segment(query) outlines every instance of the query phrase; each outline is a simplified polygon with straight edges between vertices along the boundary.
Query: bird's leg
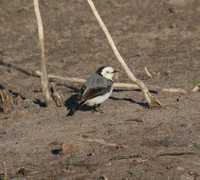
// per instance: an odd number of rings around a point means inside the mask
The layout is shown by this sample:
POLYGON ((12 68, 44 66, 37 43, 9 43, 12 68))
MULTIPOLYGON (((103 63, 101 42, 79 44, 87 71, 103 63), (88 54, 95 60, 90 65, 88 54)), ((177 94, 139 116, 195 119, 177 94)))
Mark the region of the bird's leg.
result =
POLYGON ((100 104, 93 106, 92 112, 96 112, 103 113, 103 111, 100 107, 100 104))

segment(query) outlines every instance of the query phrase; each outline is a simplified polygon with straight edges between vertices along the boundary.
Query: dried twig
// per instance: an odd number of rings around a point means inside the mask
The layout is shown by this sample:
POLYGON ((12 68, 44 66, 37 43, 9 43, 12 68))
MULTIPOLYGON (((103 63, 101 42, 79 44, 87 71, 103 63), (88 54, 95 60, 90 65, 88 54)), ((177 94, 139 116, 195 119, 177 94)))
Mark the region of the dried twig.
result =
POLYGON ((181 88, 163 88, 161 91, 161 92, 174 93, 187 94, 187 91, 181 88))
POLYGON ((100 144, 105 146, 116 147, 120 147, 124 148, 126 146, 122 145, 121 145, 113 143, 109 143, 102 139, 97 139, 83 138, 85 139, 82 138, 83 141, 92 142, 100 144))
POLYGON ((126 64, 124 60, 120 54, 112 38, 110 33, 107 28, 105 24, 101 18, 92 0, 87 0, 88 3, 100 26, 105 34, 108 41, 113 51, 113 52, 117 58, 119 62, 125 71, 132 82, 138 85, 143 92, 145 97, 147 101, 149 106, 161 106, 161 105, 160 101, 150 94, 149 90, 147 88, 143 82, 135 77, 135 76, 131 71, 127 64, 126 64))
POLYGON ((39 3, 38 0, 33 0, 34 4, 34 8, 37 21, 38 29, 39 40, 41 51, 41 73, 42 71, 41 79, 41 83, 42 87, 46 102, 46 104, 48 104, 51 98, 50 99, 50 95, 48 87, 48 78, 46 66, 47 60, 45 56, 44 38, 44 33, 42 20, 39 7, 39 3))
POLYGON ((128 119, 124 121, 129 122, 133 122, 141 123, 145 122, 141 119, 139 118, 135 118, 133 119, 128 119))
MULTIPOLYGON (((71 77, 63 77, 51 74, 49 74, 48 77, 51 80, 58 80, 70 82, 72 83, 83 84, 86 80, 81 78, 71 77)), ((119 88, 134 89, 140 89, 136 84, 122 83, 114 83, 114 88, 119 88)), ((41 76, 42 73, 39 71, 34 72, 37 74, 35 75, 41 76)))
POLYGON ((146 66, 144 69, 146 73, 149 78, 153 78, 153 77, 147 68, 146 66))
POLYGON ((177 156, 190 155, 196 155, 196 153, 191 151, 186 152, 188 151, 184 152, 167 152, 159 153, 156 155, 157 157, 166 156, 177 156))

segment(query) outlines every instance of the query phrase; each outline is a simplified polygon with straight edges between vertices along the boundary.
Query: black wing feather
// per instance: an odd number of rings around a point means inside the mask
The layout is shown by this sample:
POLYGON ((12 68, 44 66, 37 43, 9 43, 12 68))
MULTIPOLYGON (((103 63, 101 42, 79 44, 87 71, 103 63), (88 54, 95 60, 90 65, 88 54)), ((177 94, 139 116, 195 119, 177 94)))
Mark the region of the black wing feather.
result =
POLYGON ((98 87, 96 88, 91 88, 86 90, 83 94, 81 98, 81 103, 83 103, 89 99, 95 98, 96 96, 100 96, 105 94, 109 92, 111 87, 106 87, 108 88, 102 87, 98 87))
POLYGON ((89 99, 91 99, 97 96, 103 95, 108 92, 109 92, 112 86, 113 82, 110 80, 108 80, 99 75, 100 74, 95 73, 87 79, 86 83, 82 86, 80 93, 80 104, 82 104, 89 99))

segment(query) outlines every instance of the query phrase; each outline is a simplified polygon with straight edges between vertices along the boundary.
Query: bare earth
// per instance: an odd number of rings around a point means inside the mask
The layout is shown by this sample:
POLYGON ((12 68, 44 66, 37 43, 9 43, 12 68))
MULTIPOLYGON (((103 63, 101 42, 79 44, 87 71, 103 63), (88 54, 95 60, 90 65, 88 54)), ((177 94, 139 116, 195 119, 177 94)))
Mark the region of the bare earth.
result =
MULTIPOLYGON (((16 180, 96 180, 100 179, 117 180, 200 180, 200 93, 189 93, 185 95, 161 93, 155 94, 164 105, 162 109, 147 109, 142 105, 145 101, 141 92, 135 91, 114 92, 113 97, 102 106, 104 113, 93 113, 89 111, 80 111, 72 117, 67 117, 66 107, 58 108, 53 104, 46 108, 36 103, 36 99, 42 99, 40 80, 27 74, 16 67, 20 67, 29 71, 34 71, 40 68, 40 55, 35 17, 32 2, 25 0, 0 0, 0 84, 15 92, 19 92, 26 98, 17 105, 12 113, 6 114, 0 113, 0 180, 7 171, 9 179, 16 180), (63 153, 57 152, 56 145, 64 143, 63 153)), ((177 87, 189 90, 200 80, 200 0, 145 0, 142 4, 136 0, 95 0, 94 2, 112 35, 122 55, 138 78, 142 80, 148 85, 166 88, 177 87), (145 65, 153 73, 153 79, 149 79, 144 72, 145 65)), ((86 78, 91 73, 100 66, 109 64, 116 68, 121 69, 111 50, 103 33, 99 27, 86 1, 80 0, 59 0, 55 1, 41 0, 41 9, 44 22, 49 73, 64 76, 70 76, 86 78)), ((68 83, 58 82, 57 87, 59 93, 63 95, 65 100, 73 94, 68 83)), ((126 75, 122 70, 117 81, 128 82, 126 75)))

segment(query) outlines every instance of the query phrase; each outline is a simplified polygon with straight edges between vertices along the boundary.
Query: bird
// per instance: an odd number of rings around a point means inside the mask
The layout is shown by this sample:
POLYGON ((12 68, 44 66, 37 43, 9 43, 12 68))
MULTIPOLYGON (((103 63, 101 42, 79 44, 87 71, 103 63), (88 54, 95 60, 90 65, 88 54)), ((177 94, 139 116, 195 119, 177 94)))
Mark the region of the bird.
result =
POLYGON ((102 66, 95 71, 97 72, 92 73, 86 81, 82 86, 79 93, 74 96, 76 102, 74 103, 74 107, 71 108, 68 114, 68 116, 70 116, 74 115, 75 112, 83 106, 86 106, 92 108, 92 111, 95 112, 103 112, 101 111, 100 110, 100 105, 104 102, 111 96, 113 89, 113 80, 114 74, 119 72, 110 66, 102 66))

